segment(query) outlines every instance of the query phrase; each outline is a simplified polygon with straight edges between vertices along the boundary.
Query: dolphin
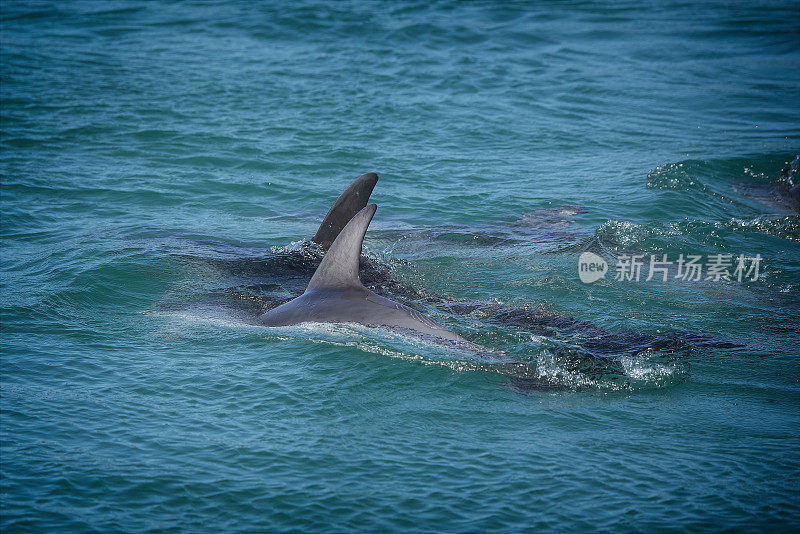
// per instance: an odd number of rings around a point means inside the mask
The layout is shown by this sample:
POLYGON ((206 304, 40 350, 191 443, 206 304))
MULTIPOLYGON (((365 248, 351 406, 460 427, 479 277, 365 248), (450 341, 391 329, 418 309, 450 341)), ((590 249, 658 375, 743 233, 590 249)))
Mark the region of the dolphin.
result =
POLYGON ((305 322, 330 323, 356 323, 369 326, 398 328, 412 331, 416 333, 451 341, 468 342, 463 337, 449 330, 417 311, 402 304, 378 295, 364 286, 359 278, 359 263, 364 236, 377 208, 374 203, 359 210, 337 235, 302 295, 270 310, 260 316, 260 323, 268 327, 287 326, 305 322))
POLYGON ((800 177, 797 175, 800 174, 800 155, 798 155, 784 168, 781 174, 787 185, 788 191, 786 192, 789 200, 796 211, 800 212, 800 177))
POLYGON ((312 240, 321 246, 324 250, 328 250, 338 235, 351 219, 366 206, 370 196, 379 178, 373 171, 360 176, 355 180, 344 190, 331 207, 312 240))
MULTIPOLYGON (((658 334, 629 330, 618 331, 606 330, 587 321, 556 313, 543 307, 511 306, 495 301, 463 299, 452 300, 408 285, 380 261, 364 256, 356 267, 365 233, 377 207, 366 205, 378 179, 377 173, 365 173, 349 185, 332 206, 314 237, 316 244, 308 248, 273 251, 265 255, 217 244, 200 243, 199 249, 207 252, 200 258, 230 277, 225 293, 232 309, 243 322, 265 326, 280 326, 308 322, 353 322, 367 325, 399 328, 444 342, 458 342, 458 348, 472 351, 481 358, 473 368, 495 372, 511 377, 513 390, 523 393, 541 389, 558 389, 575 387, 556 378, 538 376, 536 368, 501 351, 470 342, 409 307, 389 299, 412 305, 424 303, 449 316, 465 316, 494 328, 498 326, 558 339, 566 335, 571 349, 558 356, 568 371, 591 377, 622 374, 618 357, 653 349, 671 354, 708 347, 727 348, 744 346, 734 340, 680 331, 668 334, 658 334), (307 286, 306 293, 280 306, 288 292, 296 295, 307 286), (335 243, 340 233, 355 235, 342 238, 341 252, 335 243), (359 224, 359 230, 347 230, 348 223, 359 224), (363 218, 360 223, 352 222, 357 213, 363 218), (338 275, 330 274, 336 265, 340 266, 338 275), (324 257, 319 249, 331 249, 324 257)), ((582 208, 566 206, 556 210, 549 208, 522 217, 520 221, 508 225, 509 231, 531 227, 537 236, 539 217, 558 227, 568 224, 568 218, 582 208)), ((220 292, 209 293, 209 304, 218 305, 220 292)), ((182 307, 182 302, 166 302, 163 308, 182 307)))
POLYGON ((759 203, 776 209, 779 215, 788 214, 792 212, 800 213, 800 155, 797 155, 792 161, 788 162, 786 166, 781 172, 779 181, 774 183, 761 183, 739 182, 732 185, 734 191, 759 203))
MULTIPOLYGON (((696 334, 676 333, 679 337, 647 336, 642 331, 638 338, 630 332, 618 332, 602 330, 588 322, 538 307, 505 305, 497 302, 466 299, 452 300, 409 285, 395 275, 391 268, 373 258, 361 256, 359 268, 360 285, 375 293, 410 304, 423 302, 450 316, 467 316, 488 325, 523 329, 543 336, 570 333, 581 336, 577 344, 604 353, 618 354, 625 347, 637 348, 641 343, 657 344, 673 341, 676 346, 729 346, 730 340, 707 338, 696 334)), ((220 248, 216 244, 203 260, 235 278, 231 292, 247 321, 258 325, 265 308, 269 309, 285 301, 285 297, 269 294, 274 287, 296 294, 304 289, 320 264, 319 251, 306 249, 272 252, 265 256, 261 255, 241 257, 240 251, 220 248)), ((364 209, 378 181, 378 175, 371 171, 360 176, 344 190, 329 210, 313 239, 321 249, 328 249, 340 232, 356 213, 364 209)), ((559 228, 569 223, 569 217, 583 209, 579 207, 566 206, 559 208, 549 208, 525 215, 518 221, 509 225, 509 229, 522 225, 538 230, 536 224, 530 223, 541 217, 559 228)), ((592 250, 600 244, 593 241, 576 244, 574 250, 592 250)), ((546 225, 540 231, 549 232, 546 225)), ((795 177, 790 168, 790 178, 795 177)), ((568 246, 562 253, 574 246, 568 246)))

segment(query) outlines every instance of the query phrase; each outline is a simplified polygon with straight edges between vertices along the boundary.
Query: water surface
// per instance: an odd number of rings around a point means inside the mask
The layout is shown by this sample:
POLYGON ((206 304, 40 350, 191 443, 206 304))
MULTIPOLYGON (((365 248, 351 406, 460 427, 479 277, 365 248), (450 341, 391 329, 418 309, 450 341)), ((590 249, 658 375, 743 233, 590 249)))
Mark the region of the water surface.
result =
POLYGON ((565 3, 419 2, 38 2, 4 1, 0 7, 0 157, 2 220, 1 516, 3 531, 474 531, 790 530, 800 525, 800 322, 800 221, 780 195, 787 188, 780 172, 800 151, 800 14, 796 2, 569 2, 565 3), (372 198, 380 206, 364 244, 367 257, 407 288, 388 292, 483 346, 503 351, 516 366, 395 333, 350 326, 308 326, 271 330, 252 325, 254 314, 301 292, 320 255, 304 243, 348 181, 369 170, 382 176, 372 198), (764 270, 756 281, 643 282, 603 280, 587 286, 577 278, 577 257, 592 250, 612 261, 621 254, 761 255, 764 270))

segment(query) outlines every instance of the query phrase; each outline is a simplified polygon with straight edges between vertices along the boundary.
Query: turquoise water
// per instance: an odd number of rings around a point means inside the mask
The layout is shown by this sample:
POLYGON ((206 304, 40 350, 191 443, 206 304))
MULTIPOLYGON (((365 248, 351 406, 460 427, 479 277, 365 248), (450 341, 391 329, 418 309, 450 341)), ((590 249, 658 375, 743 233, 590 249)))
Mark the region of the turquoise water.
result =
POLYGON ((796 529, 800 524, 800 222, 784 194, 794 177, 780 172, 800 151, 800 10, 795 2, 569 2, 565 3, 397 2, 5 2, 0 4, 2 231, 1 518, 2 531, 341 531, 464 532, 796 529), (375 287, 499 354, 500 359, 391 332, 344 324, 268 329, 253 324, 256 314, 301 292, 322 254, 306 242, 345 185, 367 170, 382 176, 371 198, 380 206, 364 242, 368 264, 384 273, 375 287), (614 280, 614 259, 623 254, 762 256, 758 280, 679 281, 614 280), (591 285, 578 280, 577 259, 588 250, 610 261, 612 273, 591 285))

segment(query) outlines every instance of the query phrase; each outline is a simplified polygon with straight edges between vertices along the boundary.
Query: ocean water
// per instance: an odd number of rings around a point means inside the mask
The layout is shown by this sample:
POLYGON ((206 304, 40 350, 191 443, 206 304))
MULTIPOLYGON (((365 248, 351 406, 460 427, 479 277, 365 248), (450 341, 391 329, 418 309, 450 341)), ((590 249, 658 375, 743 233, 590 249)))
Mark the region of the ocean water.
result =
POLYGON ((787 192, 800 176, 783 170, 800 151, 800 9, 797 2, 270 2, 4 1, 0 5, 0 129, 2 305, 0 328, 0 527, 4 532, 163 531, 431 532, 795 530, 800 523, 800 223, 787 192), (369 170, 381 175, 371 199, 380 206, 365 239, 364 253, 376 290, 416 308, 487 349, 485 353, 450 347, 398 332, 348 325, 307 325, 269 330, 254 323, 259 313, 302 292, 322 253, 307 242, 333 201, 351 180, 369 170), (653 280, 615 279, 621 256, 759 256, 759 271, 739 280, 681 280, 676 264, 653 280), (579 281, 578 256, 588 251, 608 261, 608 275, 590 285, 579 281))

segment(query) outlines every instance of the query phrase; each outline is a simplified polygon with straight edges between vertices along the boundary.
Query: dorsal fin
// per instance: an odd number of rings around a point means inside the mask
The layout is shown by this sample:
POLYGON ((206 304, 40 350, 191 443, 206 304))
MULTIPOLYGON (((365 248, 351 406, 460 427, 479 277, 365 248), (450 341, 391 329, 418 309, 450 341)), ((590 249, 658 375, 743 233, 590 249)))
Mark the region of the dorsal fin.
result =
POLYGON ((349 221, 336 238, 309 282, 306 292, 316 289, 363 287, 359 278, 359 262, 364 236, 377 208, 374 203, 363 208, 349 221))
POLYGON ((360 176, 348 186, 333 204, 312 240, 328 250, 337 236, 349 221, 361 210, 366 206, 370 196, 378 180, 378 174, 371 172, 360 176))

